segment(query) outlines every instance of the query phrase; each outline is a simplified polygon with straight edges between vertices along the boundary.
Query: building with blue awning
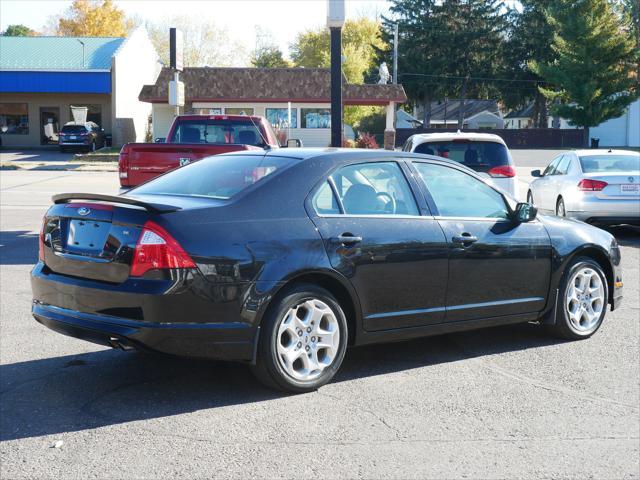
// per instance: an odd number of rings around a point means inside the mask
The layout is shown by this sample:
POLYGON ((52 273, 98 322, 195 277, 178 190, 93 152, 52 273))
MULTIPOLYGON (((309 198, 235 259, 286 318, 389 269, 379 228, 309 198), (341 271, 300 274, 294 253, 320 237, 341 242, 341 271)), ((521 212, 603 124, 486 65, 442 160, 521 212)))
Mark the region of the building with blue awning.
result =
POLYGON ((144 141, 149 129, 150 106, 138 100, 138 94, 142 85, 155 82, 161 67, 158 56, 144 28, 139 28, 126 38, 76 37, 0 37, 0 136, 3 146, 36 146, 56 143, 58 131, 68 122, 73 121, 71 107, 87 107, 87 120, 97 123, 113 138, 113 143, 117 145, 132 141, 144 141))

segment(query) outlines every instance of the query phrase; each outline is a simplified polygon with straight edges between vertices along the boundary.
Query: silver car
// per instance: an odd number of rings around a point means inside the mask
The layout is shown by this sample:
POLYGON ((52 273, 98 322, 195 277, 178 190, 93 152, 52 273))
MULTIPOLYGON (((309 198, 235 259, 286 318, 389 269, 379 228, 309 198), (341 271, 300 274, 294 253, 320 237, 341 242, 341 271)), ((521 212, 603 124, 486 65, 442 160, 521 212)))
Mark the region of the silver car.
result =
POLYGON ((640 153, 620 150, 579 150, 564 153, 555 158, 542 173, 538 170, 531 171, 532 177, 538 177, 530 185, 527 197, 528 202, 534 204, 541 210, 553 212, 557 215, 575 218, 589 223, 602 225, 623 224, 640 225, 640 153))

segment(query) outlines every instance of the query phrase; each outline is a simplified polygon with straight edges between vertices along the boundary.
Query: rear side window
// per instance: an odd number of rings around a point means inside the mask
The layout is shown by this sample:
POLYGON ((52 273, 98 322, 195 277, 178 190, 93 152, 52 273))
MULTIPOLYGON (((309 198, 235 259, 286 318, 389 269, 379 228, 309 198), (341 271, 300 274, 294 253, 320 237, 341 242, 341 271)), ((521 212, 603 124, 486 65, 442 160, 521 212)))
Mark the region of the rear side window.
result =
POLYGON ((62 133, 75 134, 79 134, 86 133, 87 131, 86 127, 82 125, 64 125, 61 131, 62 133))
POLYGON ((479 180, 459 170, 445 166, 425 163, 415 162, 414 164, 419 174, 425 183, 437 207, 441 217, 504 218, 508 218, 508 210, 504 198, 498 192, 479 180))
POLYGON ((153 180, 131 191, 132 193, 202 197, 226 200, 255 184, 283 169, 295 160, 290 158, 264 155, 230 155, 228 156, 213 156, 175 170, 153 180))
POLYGON ((399 165, 395 162, 377 162, 345 166, 334 173, 331 177, 336 187, 339 198, 346 214, 355 215, 419 215, 418 208, 408 183, 399 165))
POLYGON ((428 142, 418 145, 414 150, 415 153, 429 154, 451 159, 468 167, 478 172, 487 172, 495 167, 510 165, 509 157, 507 148, 501 143, 481 141, 446 141, 428 142))
POLYGON ((254 124, 248 120, 239 121, 226 119, 214 119, 205 118, 193 120, 181 120, 174 131, 172 143, 222 144, 243 144, 257 146, 266 146, 258 127, 258 123, 254 124))
POLYGON ((591 155, 580 157, 580 162, 583 173, 606 173, 611 172, 615 173, 634 172, 638 172, 640 169, 640 155, 591 155))

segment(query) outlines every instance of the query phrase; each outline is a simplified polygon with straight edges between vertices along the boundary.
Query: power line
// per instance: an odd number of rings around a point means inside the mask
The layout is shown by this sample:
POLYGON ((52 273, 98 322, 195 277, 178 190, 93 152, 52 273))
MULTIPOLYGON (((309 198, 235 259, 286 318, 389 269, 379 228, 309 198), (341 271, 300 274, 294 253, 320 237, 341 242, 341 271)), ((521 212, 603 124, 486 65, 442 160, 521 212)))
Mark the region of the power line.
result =
POLYGON ((493 81, 504 82, 532 83, 538 85, 546 84, 546 82, 539 80, 515 79, 508 79, 493 77, 485 77, 465 76, 443 75, 426 74, 416 73, 400 73, 399 76, 423 77, 444 79, 463 80, 493 81))

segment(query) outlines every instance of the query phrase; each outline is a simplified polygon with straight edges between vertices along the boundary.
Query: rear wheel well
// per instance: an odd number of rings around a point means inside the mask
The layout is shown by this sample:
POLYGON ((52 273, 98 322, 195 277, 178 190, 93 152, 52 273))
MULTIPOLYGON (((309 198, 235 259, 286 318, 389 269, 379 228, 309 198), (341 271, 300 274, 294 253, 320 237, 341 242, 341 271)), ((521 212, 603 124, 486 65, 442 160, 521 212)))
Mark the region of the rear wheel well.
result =
POLYGON ((327 275, 312 273, 302 275, 294 278, 281 287, 276 297, 280 295, 280 293, 294 285, 306 283, 316 285, 323 288, 333 295, 343 310, 347 321, 349 345, 353 345, 355 340, 356 328, 356 309, 353 298, 347 289, 337 280, 327 275))
POLYGON ((607 280, 609 304, 613 301, 614 286, 613 269, 605 253, 595 248, 587 248, 575 254, 573 258, 577 256, 590 258, 596 262, 602 269, 605 274, 607 280))

